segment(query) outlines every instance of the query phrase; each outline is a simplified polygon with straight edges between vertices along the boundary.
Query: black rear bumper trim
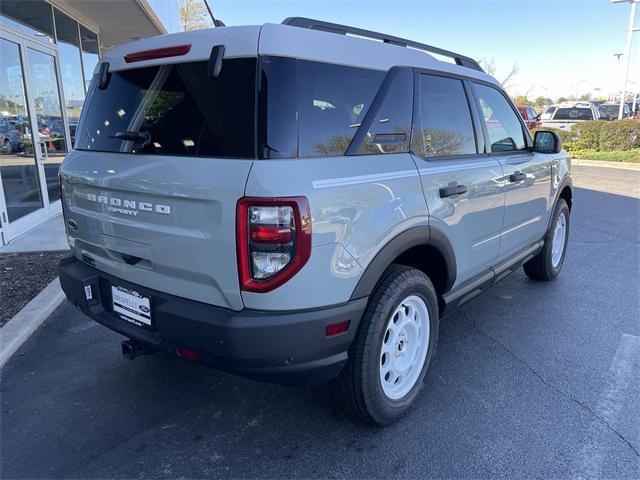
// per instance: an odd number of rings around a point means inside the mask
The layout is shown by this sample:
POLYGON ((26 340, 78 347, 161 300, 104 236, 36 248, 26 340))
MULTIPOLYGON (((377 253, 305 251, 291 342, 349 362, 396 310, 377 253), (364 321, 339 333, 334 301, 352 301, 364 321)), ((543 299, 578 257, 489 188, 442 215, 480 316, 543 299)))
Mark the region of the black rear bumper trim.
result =
POLYGON ((104 273, 70 255, 60 260, 60 281, 66 296, 79 310, 101 324, 129 338, 143 343, 153 349, 175 353, 178 347, 185 347, 198 352, 202 363, 230 373, 270 382, 292 384, 324 382, 336 376, 343 368, 348 358, 348 350, 356 334, 361 317, 367 304, 367 297, 326 308, 291 311, 261 311, 247 309, 236 311, 159 292, 104 273), (113 284, 132 289, 151 297, 153 330, 144 329, 119 318, 112 310, 111 288, 113 284), (349 331, 338 336, 327 338, 325 334, 327 324, 350 320, 349 331), (91 288, 92 300, 86 300, 85 287, 91 288))

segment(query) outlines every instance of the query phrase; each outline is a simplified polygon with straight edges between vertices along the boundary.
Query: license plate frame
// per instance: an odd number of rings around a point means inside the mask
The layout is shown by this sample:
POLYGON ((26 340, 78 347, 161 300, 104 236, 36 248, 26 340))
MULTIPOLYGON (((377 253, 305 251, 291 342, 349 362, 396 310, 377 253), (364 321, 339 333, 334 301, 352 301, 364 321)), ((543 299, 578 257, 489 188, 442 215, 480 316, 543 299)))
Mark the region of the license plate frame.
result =
POLYGON ((111 286, 113 314, 128 322, 145 329, 153 329, 153 325, 151 305, 151 297, 140 293, 133 289, 114 284, 111 286))

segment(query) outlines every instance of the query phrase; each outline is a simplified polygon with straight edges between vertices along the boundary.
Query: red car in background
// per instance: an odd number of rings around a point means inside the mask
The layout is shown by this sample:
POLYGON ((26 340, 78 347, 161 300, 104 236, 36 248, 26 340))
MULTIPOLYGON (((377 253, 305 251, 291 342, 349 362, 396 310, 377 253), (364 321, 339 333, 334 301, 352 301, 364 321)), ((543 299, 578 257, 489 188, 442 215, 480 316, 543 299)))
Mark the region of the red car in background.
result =
POLYGON ((531 129, 540 127, 541 122, 539 118, 539 114, 531 107, 529 106, 518 105, 517 108, 519 112, 524 120, 528 128, 531 129))

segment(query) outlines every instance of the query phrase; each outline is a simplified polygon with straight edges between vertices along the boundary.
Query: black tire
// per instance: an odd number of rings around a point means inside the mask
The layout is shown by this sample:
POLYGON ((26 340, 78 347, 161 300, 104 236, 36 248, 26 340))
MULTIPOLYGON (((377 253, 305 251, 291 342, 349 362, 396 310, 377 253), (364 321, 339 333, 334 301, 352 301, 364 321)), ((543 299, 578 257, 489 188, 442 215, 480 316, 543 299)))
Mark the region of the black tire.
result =
POLYGON ((524 264, 523 268, 527 276, 532 279, 538 281, 550 281, 556 278, 562 268, 567 250, 570 225, 570 210, 565 200, 561 198, 557 203, 552 218, 549 229, 545 236, 545 243, 543 249, 533 258, 524 264), (558 264, 554 266, 552 260, 552 255, 554 231, 559 218, 564 213, 566 225, 564 236, 563 250, 558 264))
POLYGON ((413 404, 428 374, 437 343, 439 322, 437 297, 431 281, 424 273, 414 268, 393 264, 386 270, 371 296, 360 325, 358 334, 349 352, 349 359, 345 368, 337 378, 331 382, 330 388, 335 400, 342 409, 353 417, 374 425, 388 425, 399 419, 413 404), (430 334, 426 357, 422 369, 413 386, 403 397, 395 400, 390 398, 384 393, 380 378, 380 359, 382 344, 388 321, 397 308, 410 295, 416 295, 426 303, 429 319, 430 334))

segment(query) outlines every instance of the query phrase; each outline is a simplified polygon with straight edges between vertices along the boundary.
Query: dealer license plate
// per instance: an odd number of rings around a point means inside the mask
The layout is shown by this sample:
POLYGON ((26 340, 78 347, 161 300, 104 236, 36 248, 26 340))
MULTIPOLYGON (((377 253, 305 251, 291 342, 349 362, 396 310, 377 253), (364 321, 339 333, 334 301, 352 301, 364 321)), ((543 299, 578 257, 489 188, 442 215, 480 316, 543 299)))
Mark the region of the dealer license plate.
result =
POLYGON ((111 286, 112 298, 113 312, 118 315, 123 319, 138 326, 151 327, 152 323, 151 318, 150 298, 142 295, 136 291, 119 286, 111 286))

